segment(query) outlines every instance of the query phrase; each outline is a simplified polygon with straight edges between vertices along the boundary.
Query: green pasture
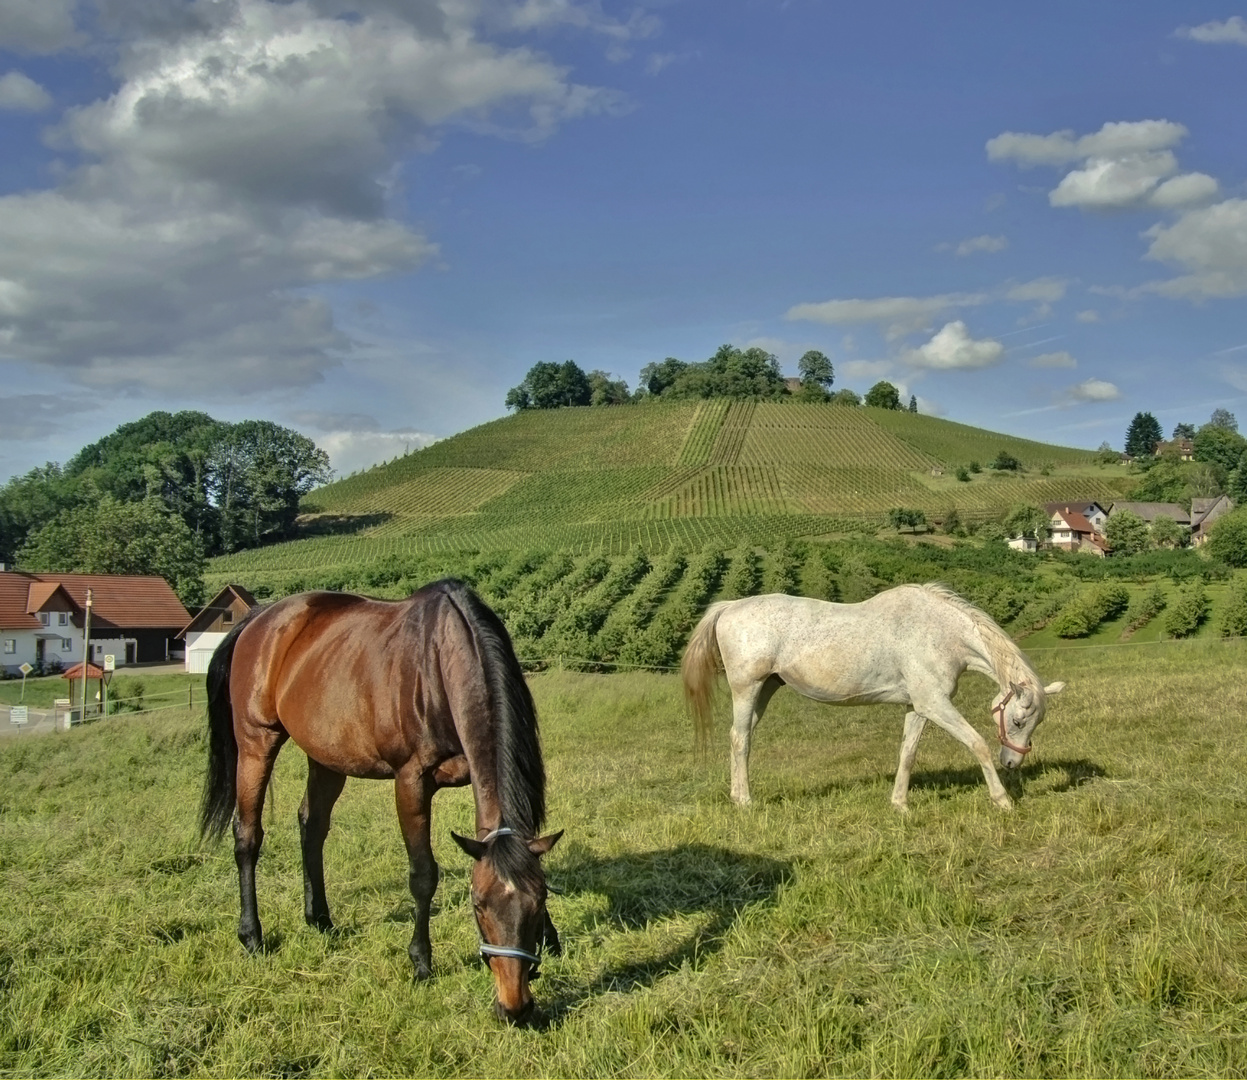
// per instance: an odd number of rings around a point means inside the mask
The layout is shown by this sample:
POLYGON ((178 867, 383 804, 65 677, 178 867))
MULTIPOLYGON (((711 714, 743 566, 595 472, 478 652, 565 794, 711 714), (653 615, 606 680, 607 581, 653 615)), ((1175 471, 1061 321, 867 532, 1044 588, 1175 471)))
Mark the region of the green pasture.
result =
MULTIPOLYGON (((329 895, 339 930, 326 937, 303 925, 295 813, 304 781, 301 754, 289 746, 279 761, 257 884, 269 949, 250 959, 236 942, 237 889, 230 845, 201 846, 194 826, 206 746, 199 711, 115 718, 80 730, 0 742, 0 882, 7 910, 0 932, 0 1075, 423 1076, 1233 1076, 1247 1074, 1246 743, 1247 645, 1205 641, 1034 652, 1044 679, 1066 679, 1022 771, 1006 778, 1018 803, 1011 815, 994 809, 968 753, 936 729, 924 735, 905 817, 888 806, 903 709, 822 707, 781 690, 755 738, 752 809, 741 811, 728 801, 724 711, 712 755, 697 758, 674 675, 595 675, 552 671, 530 677, 542 718, 552 828, 567 834, 546 860, 566 955, 548 961, 536 991, 551 1020, 546 1032, 510 1031, 491 1018, 491 981, 476 961, 466 861, 447 834, 473 826, 469 792, 442 792, 434 808, 434 848, 444 867, 433 919, 435 980, 413 988, 405 946, 410 935, 405 866, 388 783, 351 781, 325 849, 329 895)), ((957 702, 986 734, 992 683, 967 675, 957 702)))

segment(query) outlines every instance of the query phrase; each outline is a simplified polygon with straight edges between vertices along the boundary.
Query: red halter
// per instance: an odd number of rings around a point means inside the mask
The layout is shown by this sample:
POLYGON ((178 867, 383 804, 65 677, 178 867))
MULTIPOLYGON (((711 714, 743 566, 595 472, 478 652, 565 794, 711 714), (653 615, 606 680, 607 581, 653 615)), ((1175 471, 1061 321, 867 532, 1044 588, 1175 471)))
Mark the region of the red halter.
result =
POLYGON ((1005 707, 1015 694, 1011 687, 1008 692, 998 705, 993 708, 992 712, 997 717, 999 742, 1005 747, 1023 756, 1032 749, 1029 745, 1025 747, 1019 747, 1009 741, 1006 734, 1005 719, 1005 707))

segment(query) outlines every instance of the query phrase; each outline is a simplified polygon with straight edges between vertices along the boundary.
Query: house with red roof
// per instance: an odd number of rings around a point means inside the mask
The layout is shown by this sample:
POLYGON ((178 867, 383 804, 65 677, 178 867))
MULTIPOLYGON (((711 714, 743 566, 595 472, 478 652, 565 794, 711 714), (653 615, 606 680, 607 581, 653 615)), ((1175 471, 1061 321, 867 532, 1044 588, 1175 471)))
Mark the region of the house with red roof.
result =
POLYGON ((117 666, 168 660, 182 653, 177 634, 189 621, 189 614, 167 582, 158 576, 138 576, 38 573, 4 570, 0 571, 0 667, 15 675, 24 662, 41 671, 63 669, 83 661, 83 639, 88 591, 91 597, 90 646, 88 661, 99 665, 105 655, 113 655, 117 666))
POLYGON ((1050 511, 1049 526, 1051 533, 1050 542, 1053 547, 1105 557, 1107 549, 1107 543, 1095 524, 1080 510, 1067 505, 1054 504, 1060 507, 1050 511))

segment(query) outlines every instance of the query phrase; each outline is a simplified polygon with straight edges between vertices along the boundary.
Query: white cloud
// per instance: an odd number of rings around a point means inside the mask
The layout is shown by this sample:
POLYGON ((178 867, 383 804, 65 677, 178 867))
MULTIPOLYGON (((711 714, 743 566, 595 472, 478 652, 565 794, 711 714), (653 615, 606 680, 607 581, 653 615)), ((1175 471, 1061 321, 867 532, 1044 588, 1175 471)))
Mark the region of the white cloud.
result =
POLYGON ((1229 199, 1208 207, 1188 211, 1169 226, 1157 225, 1143 234, 1152 241, 1147 253, 1148 258, 1177 264, 1187 271, 1186 275, 1146 287, 1149 291, 1190 298, 1227 297, 1247 294, 1247 199, 1229 199))
POLYGON ((1235 14, 1222 22, 1212 21, 1193 27, 1182 26, 1175 32, 1176 36, 1202 43, 1229 43, 1247 46, 1247 21, 1241 16, 1235 14))
MULTIPOLYGON (((55 369, 86 385, 229 395, 315 383, 353 347, 324 300, 307 292, 317 285, 409 272, 437 254, 437 245, 389 213, 402 200, 400 162, 415 148, 431 148, 447 124, 536 141, 572 117, 619 109, 619 95, 566 81, 566 71, 526 47, 499 47, 481 38, 482 6, 472 0, 435 0, 414 6, 381 0, 236 0, 207 6, 111 5, 100 17, 129 22, 130 43, 118 59, 119 86, 111 96, 68 111, 57 131, 58 143, 87 162, 54 190, 0 197, 0 356, 55 369)), ((13 11, 35 11, 14 0, 0 0, 0 26, 13 11)), ((607 34, 593 5, 561 5, 590 11, 588 28, 607 34)), ((38 0, 64 13, 73 6, 38 0)))
POLYGON ((914 367, 943 370, 983 368, 994 364, 1004 355, 1004 347, 999 341, 992 339, 973 340, 963 320, 956 320, 948 323, 925 344, 916 349, 908 350, 902 359, 914 367))
POLYGON ((1068 130, 1044 136, 1006 132, 986 143, 989 161, 1012 161, 1024 168, 1046 165, 1059 166, 1081 161, 1081 167, 1069 171, 1049 194, 1049 203, 1055 207, 1076 207, 1083 210, 1105 211, 1149 206, 1166 210, 1205 202, 1217 195, 1217 181, 1201 172, 1176 175, 1179 165, 1172 149, 1189 133, 1183 125, 1165 120, 1104 123, 1100 131, 1077 138, 1068 130))
POLYGON ((1007 237, 984 234, 961 241, 955 248, 955 255, 960 256, 965 256, 979 252, 994 253, 1007 249, 1009 245, 1007 237))
POLYGON ((1076 313, 1076 320, 1080 323, 1088 324, 1099 322, 1100 318, 1098 311, 1091 309, 1086 309, 1076 313))
POLYGON ((1051 368, 1072 369, 1077 367, 1077 360, 1067 351, 1058 351, 1037 355, 1028 361, 1029 366, 1037 368, 1051 368))
POLYGON ((1116 400, 1121 397, 1121 392, 1114 384, 1100 379, 1091 378, 1067 388, 1065 392, 1065 400, 1071 404, 1103 402, 1116 400))
POLYGON ((976 306, 986 302, 991 298, 986 294, 945 294, 928 297, 886 297, 869 300, 858 299, 836 300, 794 305, 784 314, 787 320, 808 320, 834 325, 877 324, 884 328, 886 336, 893 338, 923 328, 935 317, 951 309, 976 306))
POLYGON ((11 71, 0 77, 0 110, 42 111, 52 105, 52 98, 44 88, 21 72, 11 71))
POLYGON ((351 426, 325 428, 320 426, 327 418, 318 423, 301 425, 315 429, 314 442, 328 454, 336 474, 340 477, 425 447, 437 441, 436 435, 418 431, 382 431, 369 429, 369 417, 344 417, 348 425, 363 423, 362 429, 351 426))
POLYGON ((1005 293, 1008 300, 1027 302, 1054 303, 1064 298, 1068 285, 1068 279, 1053 277, 1044 277, 1012 286, 1005 293))
POLYGON ((77 0, 0 0, 0 49, 37 53, 54 53, 75 41, 73 14, 77 0))

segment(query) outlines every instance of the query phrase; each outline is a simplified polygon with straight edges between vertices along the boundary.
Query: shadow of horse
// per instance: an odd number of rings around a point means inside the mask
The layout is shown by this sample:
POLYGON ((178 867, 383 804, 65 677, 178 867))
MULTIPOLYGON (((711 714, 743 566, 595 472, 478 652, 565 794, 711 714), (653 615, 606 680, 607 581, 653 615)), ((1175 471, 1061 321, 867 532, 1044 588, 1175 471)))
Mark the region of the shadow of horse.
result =
MULTIPOLYGON (((1044 794, 1061 794, 1108 775, 1103 766, 1086 759, 1058 759, 1039 761, 1020 769, 1002 771, 1000 780, 1014 799, 1025 797, 1026 787, 1045 780, 1044 794)), ((929 769, 912 774, 910 790, 929 790, 940 792, 974 788, 982 784, 982 771, 975 766, 960 768, 929 769)), ((823 797, 837 793, 856 793, 863 787, 890 783, 895 773, 889 772, 858 780, 830 782, 803 792, 808 797, 823 797)))
MULTIPOLYGON (((647 986, 721 948, 726 935, 748 907, 776 904, 781 887, 794 878, 791 862, 699 843, 689 843, 670 849, 631 853, 614 857, 596 856, 577 846, 568 851, 551 872, 552 883, 566 896, 592 894, 606 898, 605 920, 619 931, 633 931, 675 916, 704 915, 697 928, 680 936, 679 940, 655 955, 606 967, 583 984, 551 977, 555 994, 544 1002, 549 1021, 555 1025, 584 1001, 607 992, 624 992, 647 986)), ((597 916, 589 927, 563 926, 571 938, 601 938, 602 916, 597 916)))

